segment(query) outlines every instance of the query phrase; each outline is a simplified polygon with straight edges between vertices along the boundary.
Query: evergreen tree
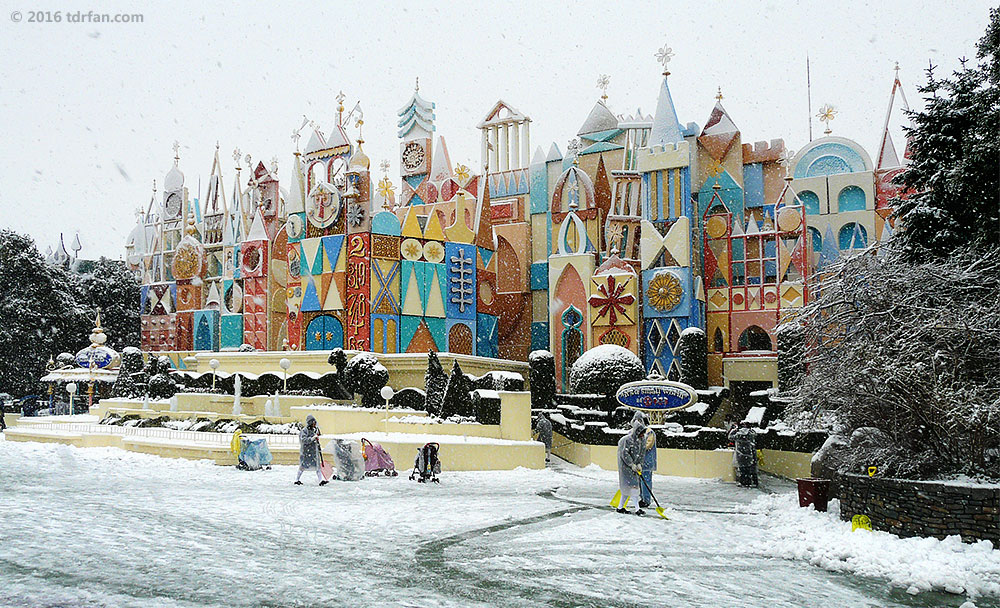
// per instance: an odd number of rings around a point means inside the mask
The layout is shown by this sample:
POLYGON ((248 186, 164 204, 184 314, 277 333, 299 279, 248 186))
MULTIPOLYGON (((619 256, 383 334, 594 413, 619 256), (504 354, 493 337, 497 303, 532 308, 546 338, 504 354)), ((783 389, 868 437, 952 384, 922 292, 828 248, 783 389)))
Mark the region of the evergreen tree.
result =
POLYGON ((946 258, 965 244, 979 250, 996 248, 1000 242, 1000 90, 1000 10, 992 9, 990 26, 978 45, 977 57, 982 61, 975 66, 963 58, 961 68, 949 78, 937 79, 933 65, 927 69, 927 83, 919 89, 925 94, 926 109, 909 114, 915 125, 906 131, 909 137, 910 163, 899 179, 909 193, 908 197, 894 202, 897 217, 901 218, 903 230, 896 234, 904 259, 914 263, 927 257, 946 258))
POLYGON ((445 373, 437 355, 433 350, 428 353, 428 367, 425 376, 425 409, 430 415, 440 416, 442 413, 445 394, 448 383, 448 379, 445 373))
POLYGON ((678 353, 680 360, 680 381, 696 389, 708 389, 707 352, 707 338, 705 332, 699 328, 693 327, 687 329, 682 332, 678 349, 678 353))
POLYGON ((461 369, 456 358, 445 392, 441 417, 446 418, 456 415, 465 416, 474 416, 471 395, 471 382, 461 369))

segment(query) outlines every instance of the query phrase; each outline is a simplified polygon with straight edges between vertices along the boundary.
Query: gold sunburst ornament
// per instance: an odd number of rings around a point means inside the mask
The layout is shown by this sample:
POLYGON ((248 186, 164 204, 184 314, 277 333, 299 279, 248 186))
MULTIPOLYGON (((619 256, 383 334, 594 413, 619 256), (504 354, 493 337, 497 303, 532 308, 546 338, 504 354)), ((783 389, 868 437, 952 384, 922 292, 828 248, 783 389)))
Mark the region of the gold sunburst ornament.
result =
POLYGON ((650 306, 659 311, 664 312, 671 311, 679 305, 683 297, 683 289, 678 278, 673 274, 667 271, 656 274, 650 282, 647 289, 646 294, 650 306))
POLYGON ((458 180, 463 183, 469 179, 470 175, 470 171, 468 167, 460 163, 455 166, 454 173, 458 180))

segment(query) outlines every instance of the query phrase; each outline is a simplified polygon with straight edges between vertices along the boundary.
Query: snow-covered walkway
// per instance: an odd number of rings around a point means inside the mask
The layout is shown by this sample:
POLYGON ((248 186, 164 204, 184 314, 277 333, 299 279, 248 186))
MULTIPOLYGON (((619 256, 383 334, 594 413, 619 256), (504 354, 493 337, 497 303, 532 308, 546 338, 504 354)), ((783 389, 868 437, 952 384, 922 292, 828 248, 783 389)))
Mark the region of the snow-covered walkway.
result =
POLYGON ((796 508, 792 484, 766 478, 773 495, 713 481, 657 478, 654 487, 672 520, 619 515, 604 507, 615 490, 616 474, 563 464, 545 471, 443 473, 441 485, 422 485, 400 477, 317 487, 314 474, 303 475, 306 486, 292 486, 293 467, 251 473, 207 463, 165 459, 117 450, 0 441, 0 606, 226 607, 385 606, 765 606, 769 608, 812 606, 961 606, 971 591, 978 607, 1000 605, 1000 551, 948 541, 897 538, 881 533, 855 532, 837 517, 796 508))

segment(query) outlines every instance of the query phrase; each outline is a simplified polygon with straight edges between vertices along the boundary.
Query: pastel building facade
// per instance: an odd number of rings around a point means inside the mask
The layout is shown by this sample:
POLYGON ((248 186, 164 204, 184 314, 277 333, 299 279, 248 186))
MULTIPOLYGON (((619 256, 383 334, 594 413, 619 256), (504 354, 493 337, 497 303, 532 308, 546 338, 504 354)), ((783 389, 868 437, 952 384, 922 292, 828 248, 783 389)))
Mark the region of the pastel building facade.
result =
POLYGON ((451 160, 445 140, 436 134, 434 105, 415 91, 397 114, 400 180, 373 176, 360 131, 351 142, 341 105, 328 133, 310 123, 305 148, 296 152, 280 188, 276 164, 237 168, 230 198, 225 195, 217 151, 203 202, 190 197, 177 160, 128 239, 128 261, 142 281, 143 348, 151 351, 234 350, 247 345, 259 350, 364 350, 382 353, 444 351, 524 361, 535 348, 553 351, 559 387, 567 389, 571 365, 586 349, 613 343, 637 353, 648 370, 669 378, 680 377, 679 344, 683 331, 694 326, 707 332, 709 377, 714 384, 737 382, 750 391, 776 382, 775 328, 810 299, 813 280, 842 252, 865 248, 892 235, 890 199, 899 191, 890 181, 902 168, 886 126, 876 162, 854 141, 828 133, 792 154, 781 139, 748 143, 718 97, 703 126, 679 120, 664 69, 652 114, 615 115, 603 96, 586 115, 564 154, 557 144, 531 149, 531 118, 501 99, 480 120, 481 174, 451 160))

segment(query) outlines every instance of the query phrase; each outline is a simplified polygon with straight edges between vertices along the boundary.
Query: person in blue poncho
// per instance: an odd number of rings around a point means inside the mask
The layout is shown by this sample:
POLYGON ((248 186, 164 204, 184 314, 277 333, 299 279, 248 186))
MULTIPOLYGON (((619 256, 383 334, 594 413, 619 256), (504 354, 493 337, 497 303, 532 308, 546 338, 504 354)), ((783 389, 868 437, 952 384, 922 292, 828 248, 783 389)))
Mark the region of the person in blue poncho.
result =
MULTIPOLYGON (((649 507, 651 503, 651 492, 653 480, 653 474, 657 467, 657 456, 656 435, 654 429, 647 427, 644 437, 643 443, 644 455, 642 465, 642 478, 645 483, 640 485, 640 493, 639 508, 643 509, 649 507)), ((637 412, 636 416, 641 416, 645 417, 642 413, 637 412)))

